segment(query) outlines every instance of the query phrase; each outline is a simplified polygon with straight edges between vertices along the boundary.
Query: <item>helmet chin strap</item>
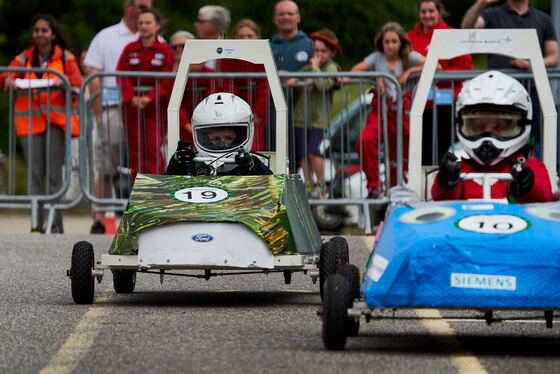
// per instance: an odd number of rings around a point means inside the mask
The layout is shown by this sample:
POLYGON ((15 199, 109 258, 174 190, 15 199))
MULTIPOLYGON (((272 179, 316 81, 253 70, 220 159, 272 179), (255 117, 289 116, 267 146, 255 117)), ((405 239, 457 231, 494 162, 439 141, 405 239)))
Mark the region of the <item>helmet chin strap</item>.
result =
POLYGON ((495 161, 498 157, 502 151, 489 141, 487 140, 481 144, 481 146, 474 150, 475 154, 485 165, 491 165, 493 161, 495 161))

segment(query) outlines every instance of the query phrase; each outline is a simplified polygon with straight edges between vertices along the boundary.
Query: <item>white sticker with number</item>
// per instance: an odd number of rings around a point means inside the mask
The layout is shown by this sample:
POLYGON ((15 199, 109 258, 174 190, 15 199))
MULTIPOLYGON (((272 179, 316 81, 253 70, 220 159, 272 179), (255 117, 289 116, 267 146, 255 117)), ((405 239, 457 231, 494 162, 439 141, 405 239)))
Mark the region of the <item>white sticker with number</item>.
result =
POLYGON ((175 198, 181 201, 192 203, 213 203, 221 201, 229 197, 229 193, 225 190, 219 188, 211 187, 191 187, 176 191, 174 194, 175 198))
POLYGON ((462 219, 457 222, 459 228, 469 231, 491 234, 512 234, 523 230, 528 227, 528 222, 520 217, 509 215, 474 215, 462 219))

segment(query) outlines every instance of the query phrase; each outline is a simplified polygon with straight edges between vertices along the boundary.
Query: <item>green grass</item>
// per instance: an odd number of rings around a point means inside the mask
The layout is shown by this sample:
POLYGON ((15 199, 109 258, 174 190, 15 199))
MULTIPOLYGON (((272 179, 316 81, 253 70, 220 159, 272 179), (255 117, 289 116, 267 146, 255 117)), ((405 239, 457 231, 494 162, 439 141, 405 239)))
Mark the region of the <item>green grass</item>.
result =
MULTIPOLYGON (((22 155, 16 153, 16 155, 13 167, 15 168, 15 195, 27 195, 26 180, 27 177, 26 172, 26 168, 24 159, 22 155)), ((0 168, 2 175, 3 179, 4 189, 3 193, 6 194, 8 193, 8 178, 9 166, 11 161, 6 154, 6 161, 4 165, 0 168)))

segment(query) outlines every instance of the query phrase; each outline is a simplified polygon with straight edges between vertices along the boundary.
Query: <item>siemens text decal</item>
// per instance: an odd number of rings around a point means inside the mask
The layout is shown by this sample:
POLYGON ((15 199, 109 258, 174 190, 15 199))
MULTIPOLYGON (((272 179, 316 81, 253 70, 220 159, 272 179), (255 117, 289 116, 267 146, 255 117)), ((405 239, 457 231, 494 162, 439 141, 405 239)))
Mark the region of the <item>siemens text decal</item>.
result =
POLYGON ((505 290, 514 291, 516 288, 516 276, 495 275, 481 274, 457 273, 451 273, 451 287, 462 288, 492 289, 499 290, 505 290))

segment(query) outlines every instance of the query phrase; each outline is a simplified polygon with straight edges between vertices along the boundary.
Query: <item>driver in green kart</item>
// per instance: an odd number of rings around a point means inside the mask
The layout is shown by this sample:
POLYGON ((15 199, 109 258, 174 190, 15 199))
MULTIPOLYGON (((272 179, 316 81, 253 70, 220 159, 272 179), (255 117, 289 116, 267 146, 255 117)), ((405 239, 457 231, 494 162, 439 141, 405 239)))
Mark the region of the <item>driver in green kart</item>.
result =
POLYGON ((180 140, 176 151, 170 161, 165 174, 178 175, 196 175, 200 176, 213 175, 268 175, 273 173, 258 157, 250 154, 254 131, 253 115, 250 107, 244 100, 233 94, 220 92, 210 95, 197 105, 193 113, 192 120, 193 137, 197 152, 190 148, 190 142, 180 140), (219 162, 223 158, 234 158, 235 163, 229 163, 219 162), (198 156, 204 158, 205 162, 197 162, 193 159, 198 156))

